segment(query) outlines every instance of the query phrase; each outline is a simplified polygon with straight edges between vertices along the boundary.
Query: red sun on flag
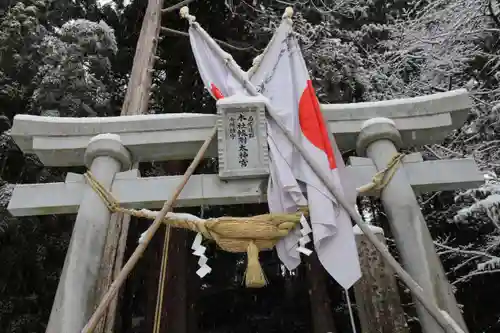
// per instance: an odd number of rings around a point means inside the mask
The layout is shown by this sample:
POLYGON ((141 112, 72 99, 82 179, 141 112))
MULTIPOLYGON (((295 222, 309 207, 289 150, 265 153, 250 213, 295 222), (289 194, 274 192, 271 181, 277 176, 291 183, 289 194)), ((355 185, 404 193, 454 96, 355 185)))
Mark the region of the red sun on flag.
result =
POLYGON ((210 90, 213 96, 214 96, 216 100, 222 99, 224 97, 221 91, 212 83, 210 85, 210 90))
POLYGON ((328 134, 326 125, 321 112, 319 102, 316 96, 311 80, 308 80, 305 88, 300 98, 299 105, 299 121, 301 129, 305 137, 315 146, 325 152, 328 158, 329 165, 332 170, 336 168, 336 163, 335 158, 328 134))

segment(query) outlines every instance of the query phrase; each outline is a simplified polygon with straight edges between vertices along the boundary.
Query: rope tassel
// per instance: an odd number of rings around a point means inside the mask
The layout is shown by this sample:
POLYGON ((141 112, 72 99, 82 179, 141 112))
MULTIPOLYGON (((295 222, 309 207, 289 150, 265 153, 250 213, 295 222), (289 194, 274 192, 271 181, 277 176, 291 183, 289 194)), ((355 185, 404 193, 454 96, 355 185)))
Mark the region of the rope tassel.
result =
POLYGON ((267 281, 259 261, 259 250, 257 246, 254 241, 250 241, 248 245, 247 252, 247 269, 245 273, 245 283, 248 288, 260 288, 266 286, 267 281))

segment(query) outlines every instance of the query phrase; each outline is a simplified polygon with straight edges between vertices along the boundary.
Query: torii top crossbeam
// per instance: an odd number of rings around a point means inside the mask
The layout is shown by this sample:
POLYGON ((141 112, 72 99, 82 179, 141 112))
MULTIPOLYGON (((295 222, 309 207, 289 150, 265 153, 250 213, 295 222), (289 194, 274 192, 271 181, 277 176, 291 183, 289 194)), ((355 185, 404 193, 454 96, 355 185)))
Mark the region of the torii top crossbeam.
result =
MULTIPOLYGON (((17 115, 14 119, 11 135, 23 152, 36 154, 46 166, 83 166, 83 155, 90 139, 96 135, 103 133, 114 133, 119 134, 124 145, 131 153, 134 160, 144 162, 193 158, 212 128, 216 125, 218 115, 204 114, 174 113, 170 114, 111 117, 101 118, 97 117, 89 118, 61 118, 24 115, 17 115)), ((462 126, 472 105, 466 89, 461 89, 427 96, 385 101, 348 104, 322 104, 322 110, 330 131, 334 133, 339 147, 342 151, 355 149, 357 136, 364 121, 376 117, 387 117, 393 120, 400 132, 405 146, 418 146, 441 142, 452 130, 462 126)), ((214 142, 207 153, 206 157, 216 157, 218 151, 214 142)))

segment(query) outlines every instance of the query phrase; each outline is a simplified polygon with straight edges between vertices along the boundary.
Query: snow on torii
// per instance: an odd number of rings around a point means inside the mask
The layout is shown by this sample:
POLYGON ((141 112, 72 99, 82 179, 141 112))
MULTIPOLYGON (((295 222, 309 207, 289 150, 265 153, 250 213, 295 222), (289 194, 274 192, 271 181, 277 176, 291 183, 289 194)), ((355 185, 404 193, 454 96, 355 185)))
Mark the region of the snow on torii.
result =
MULTIPOLYGON (((205 136, 216 123, 217 115, 196 115, 177 121, 178 115, 172 115, 167 121, 163 115, 154 115, 127 120, 122 117, 109 118, 104 121, 98 118, 77 119, 38 117, 19 115, 14 120, 12 136, 23 151, 36 153, 46 165, 84 165, 83 157, 90 138, 100 133, 116 133, 120 135, 123 147, 132 152, 132 157, 145 161, 170 159, 176 156, 194 156, 195 148, 201 144, 200 135, 205 136)), ((363 122, 375 115, 393 117, 403 141, 398 144, 418 145, 441 140, 450 129, 461 125, 470 105, 466 91, 456 91, 403 100, 322 106, 328 122, 329 133, 333 129, 339 137, 339 143, 344 149, 353 147, 363 122)), ((25 184, 16 186, 8 209, 15 215, 66 213, 76 212, 84 196, 88 197, 90 192, 80 176, 69 174, 66 183, 40 184, 25 184)), ((409 157, 402 162, 408 185, 419 191, 460 188, 476 186, 483 180, 472 160, 432 161, 423 162, 419 156, 409 157), (424 172, 432 169, 438 174, 424 172)), ((216 175, 195 175, 189 182, 179 201, 183 205, 197 205, 201 202, 226 203, 239 199, 243 202, 258 202, 265 199, 260 184, 264 178, 232 180, 228 182, 221 182, 216 175)), ((119 196, 124 204, 142 209, 145 205, 155 208, 170 195, 163 189, 171 188, 180 181, 179 177, 137 178, 137 172, 126 172, 115 177, 110 182, 110 189, 119 196)), ((375 166, 371 159, 354 158, 345 170, 355 172, 354 180, 365 179, 357 187, 368 181, 380 167, 378 160, 375 166)), ((86 292, 85 286, 97 277, 91 274, 85 277, 86 284, 79 284, 74 275, 61 277, 61 284, 71 285, 76 296, 86 292)), ((92 215, 99 221, 103 220, 96 200, 95 206, 82 205, 76 220, 92 215)), ((99 250, 91 247, 79 247, 79 256, 72 259, 77 261, 99 250)), ((406 233, 400 237, 410 239, 416 235, 406 233)), ((78 263, 83 269, 89 263, 84 260, 78 263)), ((422 256, 418 251, 411 255, 422 256)), ((69 312, 77 310, 66 307, 69 312)), ((360 134, 366 136, 365 129, 360 134)))

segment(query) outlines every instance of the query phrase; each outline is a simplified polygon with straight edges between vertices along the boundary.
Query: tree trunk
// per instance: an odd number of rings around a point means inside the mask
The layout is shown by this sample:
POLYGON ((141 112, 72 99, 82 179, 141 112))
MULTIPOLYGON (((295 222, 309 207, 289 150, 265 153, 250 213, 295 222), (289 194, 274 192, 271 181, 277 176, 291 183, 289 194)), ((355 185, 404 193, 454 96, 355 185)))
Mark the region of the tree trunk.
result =
POLYGON ((162 315, 161 333, 188 333, 187 317, 188 313, 187 290, 187 280, 188 230, 171 229, 170 242, 168 252, 168 267, 165 285, 162 315))
POLYGON ((190 251, 191 245, 194 235, 186 231, 187 235, 187 244, 184 249, 186 253, 187 259, 187 271, 186 269, 187 277, 186 279, 187 283, 186 289, 187 291, 187 333, 198 333, 198 313, 199 309, 197 306, 198 302, 197 302, 199 294, 201 284, 201 280, 197 274, 195 273, 198 268, 198 257, 193 256, 190 251))
POLYGON ((147 271, 145 282, 146 282, 145 290, 146 294, 145 319, 141 328, 141 332, 146 333, 153 332, 153 328, 155 324, 155 319, 159 280, 163 246, 163 242, 165 235, 165 226, 161 226, 152 239, 146 251, 144 259, 147 263, 145 268, 147 271))
MULTIPOLYGON (((154 64, 161 22, 161 9, 163 5, 163 0, 149 0, 144 17, 139 38, 137 43, 130 77, 121 112, 121 116, 143 114, 147 111, 151 86, 151 71, 154 64)), ((118 274, 122 267, 131 217, 123 214, 113 214, 107 236, 104 255, 102 259, 98 287, 99 292, 96 296, 97 301, 100 300, 118 274)), ((118 301, 123 290, 111 302, 105 315, 101 320, 96 328, 94 333, 112 333, 116 322, 118 301)), ((133 168, 138 168, 138 161, 134 161, 133 168)))
MULTIPOLYGON (((363 333, 408 333, 409 331, 404 315, 399 296, 397 282, 393 271, 380 254, 366 237, 366 236, 359 231, 356 235, 356 241, 359 253, 362 277, 354 286, 357 309, 361 325, 361 329, 363 333)), ((373 230, 381 242, 385 243, 383 231, 379 228, 373 230)))
MULTIPOLYGON (((112 332, 128 333, 137 332, 136 326, 133 322, 137 320, 133 318, 134 312, 134 305, 135 301, 133 296, 136 292, 137 284, 133 282, 136 272, 135 269, 125 283, 123 288, 123 292, 119 294, 120 299, 119 306, 116 312, 120 314, 115 322, 114 329, 112 332)), ((129 235, 124 253, 124 258, 129 259, 137 245, 137 241, 141 233, 139 227, 139 223, 148 223, 144 220, 140 221, 134 217, 131 221, 128 235, 129 235)), ((147 248, 146 254, 148 250, 152 253, 153 248, 147 248)))
MULTIPOLYGON (((157 232, 158 240, 158 244, 151 260, 155 261, 155 265, 151 268, 154 272, 148 286, 148 314, 149 318, 146 320, 148 329, 146 332, 152 332, 155 322, 156 303, 159 292, 158 288, 165 237, 165 232, 169 233, 168 238, 167 263, 163 294, 163 299, 161 307, 160 329, 159 332, 178 333, 193 333, 198 324, 192 315, 194 310, 191 305, 193 302, 189 302, 188 297, 193 293, 189 293, 188 280, 193 279, 194 271, 190 269, 189 260, 190 253, 189 253, 191 237, 188 230, 161 227, 161 232, 157 232)), ((183 173, 187 168, 189 161, 170 161, 163 164, 163 168, 167 175, 178 175, 183 173)))
POLYGON ((326 278, 324 270, 320 263, 316 253, 314 251, 306 260, 306 266, 307 268, 306 277, 308 284, 308 289, 310 300, 311 315, 313 328, 312 333, 336 333, 337 331, 334 323, 329 296, 328 295, 326 285, 326 278))

